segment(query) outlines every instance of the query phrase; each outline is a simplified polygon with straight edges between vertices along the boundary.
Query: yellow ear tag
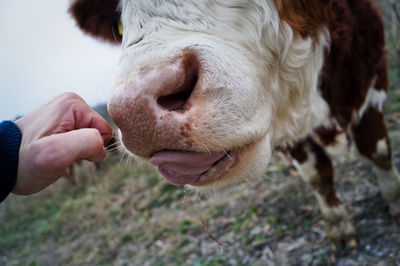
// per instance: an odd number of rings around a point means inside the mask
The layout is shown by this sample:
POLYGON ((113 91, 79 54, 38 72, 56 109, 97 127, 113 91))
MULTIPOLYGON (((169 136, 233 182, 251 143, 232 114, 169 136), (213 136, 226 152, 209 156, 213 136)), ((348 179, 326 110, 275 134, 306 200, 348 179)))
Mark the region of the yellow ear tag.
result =
POLYGON ((118 26, 118 32, 122 37, 123 33, 123 27, 121 23, 119 23, 118 26))

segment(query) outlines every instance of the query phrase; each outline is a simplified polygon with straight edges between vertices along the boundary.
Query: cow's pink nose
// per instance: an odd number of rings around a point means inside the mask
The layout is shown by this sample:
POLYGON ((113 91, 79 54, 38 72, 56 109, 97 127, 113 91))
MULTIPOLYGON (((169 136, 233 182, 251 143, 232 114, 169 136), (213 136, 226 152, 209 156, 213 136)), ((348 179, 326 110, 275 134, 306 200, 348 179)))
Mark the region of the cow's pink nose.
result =
POLYGON ((141 66, 139 70, 129 75, 118 84, 115 89, 109 102, 108 108, 111 117, 122 132, 122 140, 124 144, 129 150, 138 155, 146 157, 150 156, 155 152, 163 150, 189 150, 192 143, 190 139, 191 124, 185 113, 193 107, 193 100, 191 100, 198 82, 199 65, 195 55, 185 55, 171 61, 158 63, 151 65, 141 66))

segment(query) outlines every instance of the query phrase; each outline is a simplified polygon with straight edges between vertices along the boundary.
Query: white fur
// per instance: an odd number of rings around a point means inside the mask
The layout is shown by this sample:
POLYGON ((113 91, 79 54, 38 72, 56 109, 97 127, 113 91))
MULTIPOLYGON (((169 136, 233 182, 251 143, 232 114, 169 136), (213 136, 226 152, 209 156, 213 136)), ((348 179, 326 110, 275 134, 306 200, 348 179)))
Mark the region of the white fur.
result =
MULTIPOLYGON (((269 155, 271 147, 287 143, 307 135, 316 124, 321 124, 328 115, 328 108, 317 90, 318 81, 324 57, 324 49, 330 40, 327 31, 320 32, 318 45, 311 38, 303 39, 291 29, 289 25, 279 19, 273 0, 195 0, 189 1, 167 0, 122 0, 121 5, 124 33, 119 71, 115 82, 119 85, 128 82, 130 76, 144 66, 160 62, 166 62, 189 51, 197 55, 204 74, 201 78, 203 95, 202 101, 197 103, 204 107, 201 113, 189 114, 193 120, 194 138, 197 150, 229 150, 241 147, 250 143, 261 142, 268 135, 271 143, 266 151, 269 155)), ((249 168, 266 169, 255 164, 267 165, 268 161, 249 160, 249 168)), ((259 154, 252 154, 254 158, 265 157, 260 149, 259 154)), ((247 173, 237 173, 233 180, 247 173)))
POLYGON ((312 184, 313 179, 318 178, 318 172, 315 166, 316 160, 315 161, 315 156, 313 153, 307 152, 307 159, 304 163, 300 164, 297 160, 293 160, 293 166, 299 171, 300 175, 305 182, 310 184, 311 182, 312 184))
POLYGON ((398 172, 394 166, 388 170, 383 170, 377 167, 376 166, 375 170, 377 174, 378 178, 379 187, 383 197, 385 198, 389 205, 390 210, 391 214, 395 217, 400 218, 400 176, 398 172))
POLYGON ((333 207, 329 206, 324 198, 319 193, 315 192, 316 197, 320 207, 324 220, 326 224, 326 233, 329 238, 337 240, 338 239, 345 239, 350 237, 349 241, 355 234, 355 230, 352 224, 351 219, 345 207, 345 205, 341 204, 337 206, 333 207))
POLYGON ((388 147, 386 138, 383 138, 377 142, 376 149, 376 154, 372 156, 376 157, 383 156, 381 155, 387 156, 389 153, 389 147, 388 147))
POLYGON ((328 145, 324 147, 326 152, 336 160, 341 163, 346 162, 344 161, 352 160, 352 154, 349 150, 351 146, 350 141, 349 143, 349 138, 346 132, 342 132, 335 137, 335 141, 333 145, 328 145))
POLYGON ((387 93, 381 88, 377 88, 375 87, 376 81, 376 77, 374 77, 373 81, 372 79, 371 85, 368 91, 368 93, 363 104, 358 112, 358 118, 361 118, 362 116, 368 108, 369 107, 373 107, 377 108, 380 112, 384 112, 383 111, 384 104, 387 98, 387 93))

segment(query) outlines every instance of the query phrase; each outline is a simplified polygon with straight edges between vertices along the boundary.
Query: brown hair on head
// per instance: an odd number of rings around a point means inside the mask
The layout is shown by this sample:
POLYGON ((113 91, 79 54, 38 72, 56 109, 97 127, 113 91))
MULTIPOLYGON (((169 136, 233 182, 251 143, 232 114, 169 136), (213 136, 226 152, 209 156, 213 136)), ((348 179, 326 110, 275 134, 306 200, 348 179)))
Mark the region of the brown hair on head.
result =
POLYGON ((329 18, 332 17, 330 6, 331 2, 330 0, 274 0, 275 5, 279 14, 281 20, 286 22, 294 31, 296 33, 300 34, 304 38, 308 36, 316 40, 320 31, 323 26, 329 26, 329 18))
POLYGON ((120 35, 118 28, 120 21, 120 12, 118 9, 119 0, 73 0, 69 9, 70 13, 76 21, 81 30, 92 36, 118 45, 122 40, 122 35, 120 35))

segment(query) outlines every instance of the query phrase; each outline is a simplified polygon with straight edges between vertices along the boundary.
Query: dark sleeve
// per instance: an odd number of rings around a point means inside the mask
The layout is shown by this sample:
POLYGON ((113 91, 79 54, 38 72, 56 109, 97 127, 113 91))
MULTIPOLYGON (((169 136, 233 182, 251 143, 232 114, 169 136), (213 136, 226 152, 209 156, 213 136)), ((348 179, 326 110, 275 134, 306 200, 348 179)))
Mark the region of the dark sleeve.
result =
POLYGON ((17 125, 10 121, 4 121, 0 123, 0 203, 4 200, 12 190, 15 185, 17 176, 18 165, 19 151, 22 136, 20 130, 17 125))

